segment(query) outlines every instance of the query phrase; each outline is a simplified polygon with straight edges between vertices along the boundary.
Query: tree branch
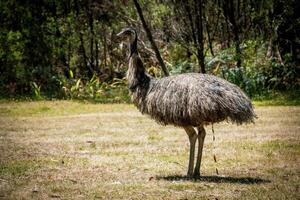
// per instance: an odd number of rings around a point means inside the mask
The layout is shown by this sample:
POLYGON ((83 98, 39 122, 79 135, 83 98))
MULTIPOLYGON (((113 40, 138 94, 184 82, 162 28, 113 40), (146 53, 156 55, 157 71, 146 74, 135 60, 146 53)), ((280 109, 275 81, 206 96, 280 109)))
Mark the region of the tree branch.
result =
POLYGON ((150 42, 153 49, 155 53, 157 60, 158 60, 161 67, 163 71, 165 76, 169 76, 169 73, 165 65, 158 49, 154 41, 150 30, 146 23, 143 15, 142 10, 137 0, 133 0, 134 3, 139 16, 142 23, 144 29, 150 42))

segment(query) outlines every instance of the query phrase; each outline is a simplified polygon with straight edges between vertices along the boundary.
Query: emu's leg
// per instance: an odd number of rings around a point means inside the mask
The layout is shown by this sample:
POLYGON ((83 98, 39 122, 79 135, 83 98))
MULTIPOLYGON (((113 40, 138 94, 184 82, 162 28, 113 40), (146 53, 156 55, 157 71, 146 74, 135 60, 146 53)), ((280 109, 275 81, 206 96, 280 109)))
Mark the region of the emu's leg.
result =
POLYGON ((188 171, 187 176, 191 177, 193 175, 194 163, 195 144, 197 139, 197 135, 195 129, 192 127, 184 127, 185 130, 188 135, 190 144, 190 153, 189 160, 188 171))
POLYGON ((201 126, 197 128, 198 130, 198 149, 197 160, 194 172, 194 176, 200 176, 200 170, 202 155, 204 141, 206 134, 206 132, 203 126, 201 126))

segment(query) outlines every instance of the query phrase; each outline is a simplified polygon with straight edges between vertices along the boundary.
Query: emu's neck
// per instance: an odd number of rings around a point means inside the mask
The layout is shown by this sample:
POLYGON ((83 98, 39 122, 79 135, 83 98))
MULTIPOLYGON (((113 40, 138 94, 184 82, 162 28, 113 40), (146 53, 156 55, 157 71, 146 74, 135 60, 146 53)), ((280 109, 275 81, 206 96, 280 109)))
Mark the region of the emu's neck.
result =
POLYGON ((131 55, 129 61, 129 67, 127 73, 128 86, 130 91, 133 92, 137 91, 138 87, 140 89, 143 89, 147 87, 146 85, 149 83, 150 79, 150 77, 146 74, 145 69, 141 60, 137 52, 131 55))
POLYGON ((135 32, 134 37, 133 41, 130 43, 130 57, 134 54, 138 54, 137 47, 137 36, 135 32))
POLYGON ((149 87, 149 85, 151 78, 145 71, 145 69, 142 61, 140 57, 139 56, 137 48, 137 36, 135 32, 133 39, 130 44, 130 46, 129 67, 127 73, 127 77, 129 90, 133 93, 138 91, 143 93, 147 91, 149 87))

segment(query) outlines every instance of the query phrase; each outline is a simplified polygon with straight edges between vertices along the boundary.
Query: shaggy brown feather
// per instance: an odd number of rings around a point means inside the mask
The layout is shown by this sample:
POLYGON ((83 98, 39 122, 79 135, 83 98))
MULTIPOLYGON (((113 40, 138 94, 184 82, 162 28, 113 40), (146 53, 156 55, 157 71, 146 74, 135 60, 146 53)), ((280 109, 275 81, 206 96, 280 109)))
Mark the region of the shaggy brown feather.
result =
POLYGON ((137 55, 130 58, 130 62, 127 76, 131 95, 133 102, 142 113, 149 115, 158 122, 165 125, 170 124, 178 126, 192 126, 197 127, 203 124, 220 122, 226 120, 239 124, 253 122, 255 116, 251 102, 247 96, 236 86, 223 79, 211 75, 194 73, 190 73, 166 77, 158 80, 146 73, 139 57, 137 55))

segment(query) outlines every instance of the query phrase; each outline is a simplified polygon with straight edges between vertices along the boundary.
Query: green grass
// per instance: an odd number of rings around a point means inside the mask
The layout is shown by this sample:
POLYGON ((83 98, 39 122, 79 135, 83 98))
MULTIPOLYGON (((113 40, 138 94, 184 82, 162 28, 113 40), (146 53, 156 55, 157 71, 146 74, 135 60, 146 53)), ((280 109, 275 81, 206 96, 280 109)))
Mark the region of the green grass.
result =
POLYGON ((295 155, 300 155, 300 144, 298 143, 294 143, 291 141, 272 140, 262 144, 261 147, 261 149, 265 151, 267 153, 274 155, 279 155, 288 156, 288 154, 295 155))
POLYGON ((299 139, 300 107, 294 106, 258 106, 255 111, 259 117, 254 124, 239 126, 223 123, 214 125, 216 139, 213 143, 212 137, 211 126, 206 127, 207 135, 205 141, 201 171, 203 176, 199 179, 190 179, 185 177, 187 169, 189 145, 187 136, 184 130, 170 126, 160 126, 147 117, 140 114, 131 104, 100 104, 72 101, 40 101, 36 102, 0 102, 1 113, 0 118, 0 199, 135 199, 274 199, 299 199, 300 175, 299 167, 300 143, 299 139), (214 153, 218 159, 216 164, 213 158, 214 153), (219 175, 214 172, 218 167, 219 175))
POLYGON ((31 171, 35 169, 37 169, 37 164, 30 160, 18 160, 20 161, 15 161, 7 163, 0 163, 0 176, 16 176, 16 177, 20 176, 25 175, 26 172, 31 171))
POLYGON ((91 103, 84 101, 71 101, 61 100, 59 101, 29 101, 21 102, 15 101, 11 102, 3 101, 0 105, 0 116, 51 116, 60 115, 79 114, 95 112, 112 112, 127 111, 132 110, 133 106, 125 104, 103 104, 102 103, 100 107, 98 103, 91 103))
POLYGON ((255 97, 253 100, 255 106, 300 106, 300 91, 299 89, 297 90, 283 92, 277 91, 270 92, 260 96, 255 97))
POLYGON ((52 159, 39 158, 37 159, 28 159, 24 160, 22 159, 18 160, 14 160, 10 161, 0 162, 0 177, 18 177, 28 175, 32 173, 37 170, 42 168, 51 166, 52 167, 58 163, 59 162, 55 161, 52 159))
MULTIPOLYGON (((58 109, 53 108, 52 106, 48 107, 42 105, 35 107, 31 110, 22 110, 22 108, 18 111, 16 111, 17 108, 0 108, 0 113, 12 114, 17 113, 24 112, 30 114, 38 114, 42 113, 51 114, 79 113, 86 112, 91 112, 92 110, 90 105, 105 104, 109 104, 113 103, 123 105, 127 105, 125 104, 131 101, 127 93, 123 95, 119 93, 115 93, 115 91, 111 91, 109 94, 109 97, 107 96, 96 98, 77 99, 71 100, 72 104, 66 105, 66 110, 58 110, 62 108, 58 106, 58 109), (76 105, 73 103, 77 103, 75 108, 70 105, 76 105), (87 107, 87 111, 83 111, 86 109, 87 107)), ((267 91, 262 94, 254 96, 252 100, 255 106, 300 106, 300 89, 293 89, 295 90, 281 91, 277 91, 273 90, 267 91)), ((51 100, 46 100, 49 98, 45 97, 40 101, 30 97, 10 98, 6 98, 0 97, 0 105, 13 102, 17 105, 21 105, 25 103, 32 102, 38 103, 39 102, 51 102, 51 100)), ((71 102, 64 100, 57 101, 54 102, 60 102, 64 105, 65 102, 71 102)), ((118 111, 117 109, 109 108, 113 110, 118 111)), ((124 90, 128 91, 126 88, 124 90)), ((118 106, 115 107, 118 108, 118 106)))

